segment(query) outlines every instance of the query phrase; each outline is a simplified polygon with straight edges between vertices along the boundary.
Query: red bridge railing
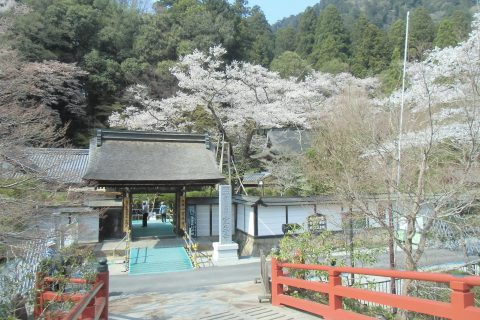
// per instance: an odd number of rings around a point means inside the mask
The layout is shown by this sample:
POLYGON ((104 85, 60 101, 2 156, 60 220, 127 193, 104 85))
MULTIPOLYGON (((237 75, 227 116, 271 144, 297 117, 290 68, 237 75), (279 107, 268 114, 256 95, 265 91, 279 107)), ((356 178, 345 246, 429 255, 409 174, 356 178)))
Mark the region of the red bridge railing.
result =
MULTIPOLYGON (((59 279, 48 277, 42 277, 37 280, 37 294, 36 303, 34 311, 34 319, 57 320, 96 319, 108 320, 109 271, 106 259, 99 261, 97 276, 90 291, 85 293, 61 293, 54 291, 48 290, 53 284, 58 282, 59 279), (70 311, 48 310, 48 305, 52 302, 71 302, 76 303, 70 311)), ((60 280, 64 283, 87 284, 87 280, 82 279, 70 278, 72 279, 60 280)))
POLYGON ((334 320, 341 320, 345 319, 354 320, 368 320, 376 318, 345 310, 343 304, 343 298, 349 298, 376 303, 382 305, 454 320, 480 320, 480 309, 474 306, 474 293, 470 290, 475 286, 480 286, 480 277, 476 276, 458 277, 446 274, 376 269, 341 267, 333 267, 321 265, 313 265, 282 263, 272 257, 272 304, 277 306, 282 305, 289 306, 334 320), (426 299, 367 290, 343 285, 341 275, 343 273, 376 276, 400 279, 407 279, 449 284, 451 291, 451 302, 443 302, 426 299), (328 294, 328 305, 287 295, 284 292, 284 285, 328 294), (328 272, 328 282, 311 281, 287 276, 284 272, 284 268, 302 270, 323 271, 328 272))

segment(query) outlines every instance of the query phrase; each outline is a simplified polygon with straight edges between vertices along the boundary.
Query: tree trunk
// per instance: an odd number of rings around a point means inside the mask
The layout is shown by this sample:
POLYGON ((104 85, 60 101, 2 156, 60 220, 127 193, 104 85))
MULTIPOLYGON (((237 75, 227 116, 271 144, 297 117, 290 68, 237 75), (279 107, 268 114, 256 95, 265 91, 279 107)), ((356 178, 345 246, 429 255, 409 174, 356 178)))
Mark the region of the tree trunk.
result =
POLYGON ((243 156, 244 159, 248 159, 250 155, 250 149, 252 140, 255 133, 256 125, 253 121, 248 121, 245 123, 246 137, 245 141, 244 143, 242 152, 243 156))

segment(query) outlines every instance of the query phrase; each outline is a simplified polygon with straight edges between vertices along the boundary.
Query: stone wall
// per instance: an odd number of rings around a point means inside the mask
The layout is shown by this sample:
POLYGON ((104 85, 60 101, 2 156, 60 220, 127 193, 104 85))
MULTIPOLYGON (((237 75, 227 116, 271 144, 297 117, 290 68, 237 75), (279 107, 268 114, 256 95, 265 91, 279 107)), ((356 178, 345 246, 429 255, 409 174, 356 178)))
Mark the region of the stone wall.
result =
POLYGON ((260 256, 260 249, 266 254, 270 253, 271 249, 278 246, 279 241, 283 236, 270 237, 260 238, 254 238, 253 236, 237 231, 232 240, 239 244, 239 256, 260 256))
MULTIPOLYGON (((284 236, 266 237, 258 237, 256 238, 243 232, 237 230, 232 240, 239 244, 239 256, 260 256, 260 249, 266 254, 270 253, 271 249, 279 246, 279 241, 284 236)), ((377 247, 388 246, 388 234, 386 230, 379 228, 369 228, 371 229, 366 229, 361 232, 354 232, 353 239, 354 243, 360 241, 364 243, 368 246, 377 247)), ((348 231, 337 231, 332 233, 332 237, 330 240, 338 246, 341 246, 348 242, 348 231)))

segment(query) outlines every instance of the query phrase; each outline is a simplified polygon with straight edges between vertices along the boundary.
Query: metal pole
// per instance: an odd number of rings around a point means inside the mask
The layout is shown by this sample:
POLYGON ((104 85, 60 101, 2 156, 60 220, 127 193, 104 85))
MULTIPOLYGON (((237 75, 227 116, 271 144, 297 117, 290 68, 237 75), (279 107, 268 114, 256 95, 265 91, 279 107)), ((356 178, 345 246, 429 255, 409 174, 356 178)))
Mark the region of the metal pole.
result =
MULTIPOLYGON (((406 68, 408 53, 409 20, 409 16, 410 12, 407 10, 406 25, 405 36, 404 53, 403 70, 402 81, 401 104, 399 120, 399 128, 397 156, 397 174, 396 178, 397 198, 397 204, 395 209, 391 207, 391 203, 389 200, 389 217, 388 221, 389 227, 395 236, 395 230, 398 230, 398 216, 394 220, 394 210, 398 210, 399 207, 400 193, 401 165, 401 152, 403 129, 404 98, 405 86, 406 72, 406 68), (396 224, 396 227, 393 225, 396 224)), ((396 267, 395 246, 395 242, 390 231, 389 247, 389 251, 390 268, 393 269, 396 267)), ((392 294, 396 294, 396 287, 395 278, 391 278, 390 283, 390 290, 392 294)), ((394 313, 396 313, 396 308, 394 308, 394 313)))
MULTIPOLYGON (((353 228, 353 209, 351 206, 349 209, 349 240, 350 260, 350 265, 352 268, 355 267, 354 252, 354 242, 353 235, 354 237, 353 228)), ((353 286, 354 284, 355 279, 354 277, 354 273, 350 273, 350 285, 353 286)))
POLYGON ((404 101, 405 84, 406 72, 406 68, 408 52, 408 44, 409 22, 409 11, 407 12, 406 25, 405 41, 404 52, 403 70, 402 83, 401 104, 400 115, 399 126, 399 130, 397 156, 397 179, 396 183, 397 189, 398 191, 400 187, 401 163, 401 146, 403 131, 403 123, 404 101))

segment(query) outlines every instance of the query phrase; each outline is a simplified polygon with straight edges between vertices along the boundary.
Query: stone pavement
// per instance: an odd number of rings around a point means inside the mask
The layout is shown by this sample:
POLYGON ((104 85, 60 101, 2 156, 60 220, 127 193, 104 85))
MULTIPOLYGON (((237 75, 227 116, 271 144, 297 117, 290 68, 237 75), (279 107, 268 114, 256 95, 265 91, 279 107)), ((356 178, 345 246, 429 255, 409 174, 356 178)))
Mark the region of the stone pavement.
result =
POLYGON ((259 319, 266 320, 281 319, 302 320, 319 319, 319 317, 285 307, 274 307, 267 301, 258 303, 258 296, 263 294, 262 284, 256 284, 252 281, 197 288, 187 292, 169 293, 152 293, 117 296, 110 297, 110 320, 149 320, 187 320, 191 319, 214 320, 226 320, 230 319, 241 320, 248 320, 259 319))

